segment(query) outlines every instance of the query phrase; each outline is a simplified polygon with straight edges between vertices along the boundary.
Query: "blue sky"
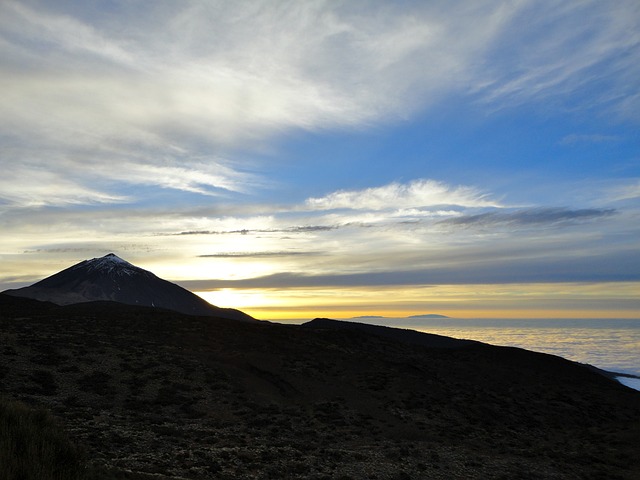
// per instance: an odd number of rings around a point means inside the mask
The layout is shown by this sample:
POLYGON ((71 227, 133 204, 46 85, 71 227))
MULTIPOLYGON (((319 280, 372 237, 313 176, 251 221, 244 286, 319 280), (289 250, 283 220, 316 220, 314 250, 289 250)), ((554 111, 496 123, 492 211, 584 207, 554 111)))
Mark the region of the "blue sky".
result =
POLYGON ((264 318, 318 315, 449 313, 464 316, 638 316, 640 305, 640 5, 637 1, 557 1, 381 2, 373 1, 243 2, 7 1, 0 5, 0 257, 0 288, 24 286, 78 261, 112 252, 198 292, 213 303, 239 307, 264 318))

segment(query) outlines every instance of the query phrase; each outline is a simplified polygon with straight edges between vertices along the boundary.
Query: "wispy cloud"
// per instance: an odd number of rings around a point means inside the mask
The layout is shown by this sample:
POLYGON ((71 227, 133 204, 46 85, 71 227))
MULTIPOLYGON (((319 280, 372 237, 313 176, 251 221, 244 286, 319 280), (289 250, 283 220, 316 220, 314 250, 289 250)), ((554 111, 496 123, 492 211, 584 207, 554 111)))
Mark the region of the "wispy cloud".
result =
POLYGON ((617 202, 640 199, 640 179, 632 179, 622 182, 617 182, 618 185, 609 188, 605 194, 606 201, 617 202))
POLYGON ((560 208, 538 208, 534 209, 525 209, 507 213, 503 212, 489 212, 473 215, 464 215, 454 218, 443 220, 439 224, 481 228, 504 226, 508 227, 523 226, 563 226, 596 220, 612 216, 617 212, 613 209, 586 209, 572 210, 560 208))
POLYGON ((13 206, 34 207, 57 205, 64 205, 68 206, 113 203, 123 203, 130 200, 127 196, 108 192, 76 180, 71 176, 37 167, 31 168, 25 165, 18 165, 6 169, 0 177, 0 201, 13 206))
POLYGON ((306 256, 314 256, 321 255, 321 252, 313 251, 267 251, 265 252, 234 252, 198 255, 199 258, 251 258, 274 257, 306 256))
POLYGON ((557 107, 563 104, 566 109, 578 108, 587 110, 595 106, 604 107, 638 120, 638 116, 630 112, 629 106, 638 100, 636 96, 640 75, 639 58, 640 32, 640 4, 631 0, 619 2, 613 5, 595 1, 577 2, 522 2, 496 38, 496 42, 486 55, 492 60, 490 67, 478 71, 478 78, 486 77, 475 88, 483 100, 499 108, 535 101, 552 101, 557 107), (512 41, 503 43, 499 41, 503 34, 512 41))
MULTIPOLYGON (((479 207, 498 206, 497 202, 490 199, 488 195, 473 187, 463 186, 453 187, 437 181, 422 179, 403 184, 395 182, 384 186, 350 191, 337 191, 323 197, 308 199, 305 204, 308 208, 315 210, 349 209, 360 210, 416 209, 422 207, 449 205, 454 205, 468 207, 479 207)), ((418 210, 413 210, 415 214, 418 210)))
POLYGON ((593 134, 572 134, 566 136, 561 139, 559 143, 563 145, 586 144, 594 143, 597 144, 602 143, 617 142, 621 140, 620 136, 615 135, 593 134))
POLYGON ((219 195, 226 192, 246 192, 253 186, 259 184, 259 180, 253 175, 235 170, 217 160, 213 159, 207 162, 201 160, 197 162, 186 160, 175 166, 150 165, 146 164, 124 163, 116 169, 111 168, 107 165, 95 166, 94 171, 100 172, 102 179, 117 181, 127 184, 142 185, 150 185, 206 195, 219 195))
MULTIPOLYGON (((246 228, 238 229, 236 228, 224 230, 198 230, 182 231, 177 233, 159 234, 162 235, 177 235, 181 236, 192 235, 214 235, 233 234, 250 235, 269 233, 305 233, 330 231, 341 227, 337 225, 308 225, 306 226, 290 226, 267 228, 246 228)), ((238 219, 232 220, 238 224, 245 223, 248 221, 238 219)), ((229 222, 229 218, 225 221, 229 222)))

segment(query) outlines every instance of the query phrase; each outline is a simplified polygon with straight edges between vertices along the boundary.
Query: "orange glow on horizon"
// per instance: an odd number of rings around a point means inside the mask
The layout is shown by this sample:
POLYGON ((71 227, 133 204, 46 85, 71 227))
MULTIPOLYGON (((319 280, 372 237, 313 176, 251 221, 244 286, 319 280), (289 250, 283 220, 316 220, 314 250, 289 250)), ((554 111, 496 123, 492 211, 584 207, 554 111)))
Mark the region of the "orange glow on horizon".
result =
POLYGON ((639 319, 640 315, 636 312, 604 311, 578 311, 574 310, 564 311, 548 311, 516 310, 482 311, 476 310, 470 311, 424 310, 411 312, 403 311, 375 311, 320 309, 307 309, 293 310, 284 308, 265 309, 248 307, 240 309, 256 318, 262 320, 311 320, 315 318, 350 319, 367 316, 379 316, 389 318, 403 318, 415 315, 434 313, 453 318, 466 319, 571 319, 575 318, 594 319, 639 319))
POLYGON ((442 285, 436 286, 382 287, 289 288, 285 289, 238 289, 228 288, 196 293, 214 305, 239 309, 259 319, 276 320, 311 319, 321 317, 344 319, 363 316, 379 316, 397 318, 423 314, 439 314, 457 318, 640 318, 637 296, 640 286, 637 282, 622 283, 572 284, 442 285))

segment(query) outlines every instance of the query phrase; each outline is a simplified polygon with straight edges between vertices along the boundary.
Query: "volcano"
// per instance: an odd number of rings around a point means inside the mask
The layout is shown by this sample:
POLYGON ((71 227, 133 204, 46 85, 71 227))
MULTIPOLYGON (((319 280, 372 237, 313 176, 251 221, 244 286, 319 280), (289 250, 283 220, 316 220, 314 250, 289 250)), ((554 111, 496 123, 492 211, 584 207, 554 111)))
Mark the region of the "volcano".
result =
POLYGON ((122 259, 113 253, 101 257, 83 261, 44 279, 30 286, 3 292, 8 295, 46 301, 59 305, 66 305, 99 301, 109 301, 125 304, 166 309, 190 315, 211 316, 240 320, 254 320, 250 316, 238 310, 213 306, 198 296, 180 286, 158 277, 151 272, 138 267, 122 259))

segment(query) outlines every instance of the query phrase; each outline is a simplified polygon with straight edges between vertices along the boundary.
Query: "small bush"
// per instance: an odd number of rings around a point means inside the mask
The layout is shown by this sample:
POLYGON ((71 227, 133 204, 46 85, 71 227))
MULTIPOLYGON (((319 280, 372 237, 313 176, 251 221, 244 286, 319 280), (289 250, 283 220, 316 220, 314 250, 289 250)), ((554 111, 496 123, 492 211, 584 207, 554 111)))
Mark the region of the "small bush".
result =
POLYGON ((0 478, 7 480, 78 480, 84 477, 84 458, 80 449, 71 443, 59 426, 55 423, 50 414, 43 410, 29 408, 23 404, 16 402, 0 400, 0 478))

